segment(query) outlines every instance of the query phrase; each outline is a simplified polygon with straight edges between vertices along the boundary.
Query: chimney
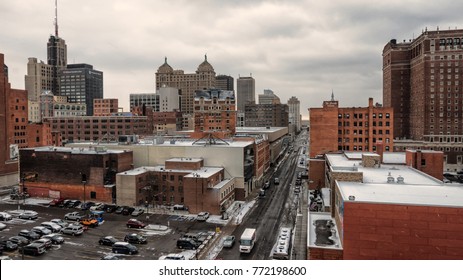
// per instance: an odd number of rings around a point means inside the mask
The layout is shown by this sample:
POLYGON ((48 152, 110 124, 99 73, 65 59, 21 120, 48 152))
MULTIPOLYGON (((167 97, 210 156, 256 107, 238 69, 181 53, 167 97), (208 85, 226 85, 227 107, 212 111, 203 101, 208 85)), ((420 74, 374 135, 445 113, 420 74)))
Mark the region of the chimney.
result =
POLYGON ((379 156, 380 154, 380 163, 383 163, 383 155, 384 149, 383 142, 381 141, 377 141, 376 144, 376 151, 379 156))
POLYGON ((371 96, 369 99, 369 108, 372 108, 373 106, 373 99, 371 96))

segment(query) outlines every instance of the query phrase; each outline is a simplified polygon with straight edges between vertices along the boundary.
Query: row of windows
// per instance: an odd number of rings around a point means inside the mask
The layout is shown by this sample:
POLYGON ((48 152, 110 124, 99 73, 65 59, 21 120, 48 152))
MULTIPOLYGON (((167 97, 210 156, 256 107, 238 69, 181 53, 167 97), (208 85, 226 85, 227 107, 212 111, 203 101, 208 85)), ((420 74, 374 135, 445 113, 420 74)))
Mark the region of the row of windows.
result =
MULTIPOLYGON (((355 145, 357 146, 352 146, 352 150, 355 151, 369 151, 369 150, 368 146, 359 146, 355 145)), ((338 146, 338 150, 349 151, 350 151, 350 146, 338 146)), ((385 146, 385 151, 390 151, 390 147, 389 146, 385 146)), ((374 152, 376 149, 375 145, 373 148, 374 152)))
MULTIPOLYGON (((355 143, 369 143, 369 138, 352 138, 352 142, 355 143)), ((351 142, 351 138, 338 138, 338 143, 349 143, 351 142)), ((390 143, 390 138, 385 138, 385 142, 388 143, 390 143)), ((376 138, 373 138, 373 143, 376 143, 376 138)), ((377 139, 380 141, 383 141, 383 139, 381 138, 377 139)))
MULTIPOLYGON (((383 125, 387 127, 391 126, 389 121, 387 121, 384 123, 383 122, 381 121, 378 122, 374 121, 373 124, 373 126, 377 126, 382 127, 383 125)), ((349 121, 346 121, 342 122, 338 122, 338 126, 350 126, 351 123, 349 121)), ((354 122, 352 123, 354 127, 363 127, 363 122, 354 122)), ((367 127, 369 126, 369 122, 367 120, 365 123, 365 127, 367 127)))
MULTIPOLYGON (((361 113, 357 114, 358 113, 354 113, 353 116, 354 119, 361 119, 363 118, 363 114, 361 113)), ((373 118, 378 118, 382 119, 383 118, 383 113, 377 113, 379 114, 373 113, 373 118)), ((345 119, 349 119, 350 118, 350 114, 349 113, 345 113, 344 116, 345 119)), ((388 119, 390 118, 390 114, 389 113, 385 113, 387 114, 384 114, 385 118, 388 119)), ((338 114, 338 118, 343 118, 343 114, 338 114)), ((365 119, 368 119, 369 115, 368 114, 364 114, 365 115, 365 119)))

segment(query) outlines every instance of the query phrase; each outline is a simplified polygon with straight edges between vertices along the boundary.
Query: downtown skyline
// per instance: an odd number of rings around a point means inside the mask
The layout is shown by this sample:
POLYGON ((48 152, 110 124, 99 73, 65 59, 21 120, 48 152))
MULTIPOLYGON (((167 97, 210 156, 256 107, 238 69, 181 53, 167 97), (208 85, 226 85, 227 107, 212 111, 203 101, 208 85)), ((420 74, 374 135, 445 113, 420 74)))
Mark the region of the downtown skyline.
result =
MULTIPOLYGON (((236 79, 252 74, 256 81, 256 97, 266 89, 271 89, 285 103, 294 95, 301 101, 301 113, 304 120, 308 117, 307 107, 320 107, 323 100, 328 100, 333 90, 336 99, 348 106, 364 106, 370 96, 382 104, 382 49, 391 38, 400 42, 418 37, 424 29, 435 30, 438 26, 442 30, 461 28, 459 11, 463 8, 463 3, 451 1, 442 1, 435 3, 416 1, 405 6, 402 1, 391 1, 386 4, 361 1, 314 3, 307 1, 200 1, 192 3, 188 1, 145 1, 139 0, 129 3, 121 1, 76 1, 58 1, 58 16, 59 36, 65 40, 68 47, 68 63, 89 63, 104 72, 104 98, 118 98, 120 106, 128 110, 130 93, 155 91, 155 73, 166 57, 172 68, 194 73, 206 54, 217 75, 221 74, 230 75, 236 79)), ((24 77, 27 73, 27 58, 34 57, 46 61, 46 44, 49 36, 55 32, 53 23, 55 16, 54 1, 20 1, 0 3, 0 23, 4 26, 0 38, 1 52, 5 54, 5 62, 9 68, 9 79, 13 88, 24 89, 24 77)))

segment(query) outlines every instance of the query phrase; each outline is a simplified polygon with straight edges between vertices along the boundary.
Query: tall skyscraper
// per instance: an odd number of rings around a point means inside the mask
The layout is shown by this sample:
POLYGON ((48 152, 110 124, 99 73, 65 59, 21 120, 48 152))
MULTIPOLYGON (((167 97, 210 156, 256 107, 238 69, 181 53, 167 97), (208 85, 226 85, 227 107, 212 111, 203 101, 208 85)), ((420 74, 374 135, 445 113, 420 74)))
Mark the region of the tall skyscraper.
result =
POLYGON ((259 104, 281 104, 280 98, 276 95, 275 95, 273 91, 269 89, 264 89, 264 93, 258 95, 259 104))
POLYGON ((55 34, 50 36, 47 45, 47 64, 52 66, 52 74, 53 80, 51 89, 52 93, 56 95, 59 91, 58 74, 60 70, 66 68, 67 62, 67 47, 64 39, 60 38, 58 34, 58 20, 57 5, 57 1, 55 0, 55 34))
POLYGON ((255 104, 255 79, 251 76, 249 77, 239 77, 237 80, 237 108, 238 112, 244 112, 245 110, 245 105, 248 104, 255 104))
POLYGON ((401 43, 393 40, 386 44, 383 51, 383 102, 385 107, 393 107, 395 115, 396 137, 418 140, 433 141, 437 137, 445 137, 445 142, 450 141, 457 135, 463 135, 462 107, 463 99, 463 29, 457 30, 447 30, 425 31, 416 39, 401 43))
POLYGON ((232 76, 224 75, 218 75, 216 78, 216 88, 222 90, 234 91, 234 79, 232 76))
POLYGON ((430 149, 443 151, 445 155, 444 160, 444 171, 459 171, 463 170, 463 73, 463 29, 429 31, 425 29, 416 39, 400 42, 394 39, 387 43, 383 50, 383 102, 385 106, 394 108, 395 137, 394 150, 401 151, 408 149, 430 149))
POLYGON ((300 101, 294 96, 289 99, 287 103, 289 108, 289 124, 293 126, 296 133, 300 131, 301 129, 301 124, 300 105, 300 101))
POLYGON ((68 102, 73 103, 79 103, 86 104, 87 112, 87 116, 92 116, 93 114, 94 99, 103 98, 103 72, 93 69, 93 66, 88 64, 69 64, 66 69, 59 72, 60 82, 60 91, 59 95, 67 97, 68 102))

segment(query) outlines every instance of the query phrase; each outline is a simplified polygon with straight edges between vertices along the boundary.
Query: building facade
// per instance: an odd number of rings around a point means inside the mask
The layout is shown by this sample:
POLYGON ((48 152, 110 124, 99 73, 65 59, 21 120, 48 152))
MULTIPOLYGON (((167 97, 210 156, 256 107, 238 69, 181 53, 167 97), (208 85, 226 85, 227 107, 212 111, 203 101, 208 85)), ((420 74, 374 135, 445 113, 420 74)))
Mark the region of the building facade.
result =
POLYGON ((99 99, 103 98, 103 72, 93 69, 93 66, 88 64, 68 64, 67 68, 59 71, 59 81, 60 85, 59 96, 67 96, 67 101, 71 103, 78 103, 86 105, 87 113, 86 111, 87 116, 93 116, 94 110, 94 99, 99 99))
POLYGON ((232 76, 226 75, 217 75, 216 78, 216 88, 221 90, 234 91, 234 79, 232 76))
POLYGON ((340 108, 338 102, 332 98, 332 101, 323 101, 323 108, 309 108, 310 120, 310 158, 327 152, 342 151, 375 151, 377 142, 384 142, 384 151, 393 151, 394 123, 393 124, 394 116, 393 108, 373 104, 373 99, 369 97, 369 107, 364 107, 340 108))
POLYGON ((214 68, 212 66, 207 60, 207 56, 205 56, 205 60, 199 65, 195 73, 186 73, 182 70, 174 70, 167 62, 167 57, 165 60, 164 64, 159 67, 156 73, 156 90, 157 90, 165 86, 178 89, 181 97, 180 111, 184 114, 193 114, 194 100, 194 91, 203 89, 215 87, 216 79, 214 68))
POLYGON ((97 98, 95 99, 94 100, 94 112, 93 116, 109 116, 115 113, 118 113, 119 106, 118 101, 118 99, 102 98, 97 98))
POLYGON ((264 93, 258 95, 258 100, 259 104, 281 104, 280 98, 271 90, 269 89, 264 89, 264 93))
POLYGON ((255 80, 254 78, 250 76, 251 77, 239 77, 237 80, 237 111, 240 112, 245 112, 245 105, 248 104, 255 104, 255 80))
POLYGON ((245 105, 245 127, 288 127, 289 121, 289 110, 287 104, 254 104, 250 103, 245 105))
POLYGON ((195 95, 194 118, 195 122, 194 131, 191 136, 192 138, 197 139, 210 135, 220 138, 229 138, 235 134, 236 126, 236 119, 235 96, 233 91, 228 91, 213 89, 203 90, 196 91, 195 95))
POLYGON ((131 169, 133 160, 132 151, 109 151, 98 147, 95 149, 84 149, 56 147, 26 148, 20 151, 21 158, 20 169, 23 177, 32 179, 25 180, 24 185, 32 196, 54 198, 67 198, 78 199, 82 201, 87 201, 91 200, 109 203, 115 203, 116 192, 115 187, 117 173, 131 169))
POLYGON ((301 124, 300 103, 300 102, 297 98, 293 96, 287 101, 289 112, 289 124, 294 128, 289 130, 293 130, 296 133, 300 133, 302 125, 301 124))
POLYGON ((55 117, 43 119, 45 123, 49 123, 52 131, 61 135, 63 143, 86 141, 91 141, 116 140, 119 135, 138 135, 143 136, 152 134, 147 123, 147 117, 143 116, 107 116, 101 117, 85 116, 83 117, 55 117))

